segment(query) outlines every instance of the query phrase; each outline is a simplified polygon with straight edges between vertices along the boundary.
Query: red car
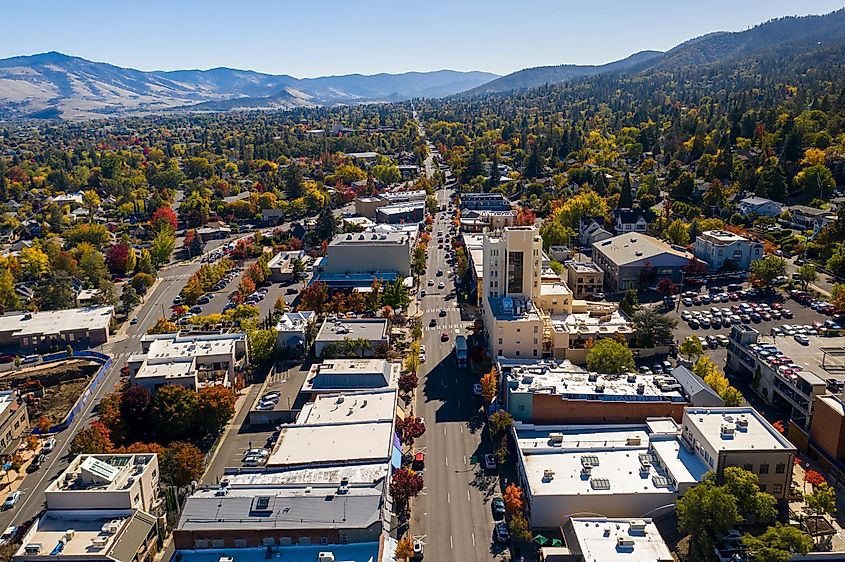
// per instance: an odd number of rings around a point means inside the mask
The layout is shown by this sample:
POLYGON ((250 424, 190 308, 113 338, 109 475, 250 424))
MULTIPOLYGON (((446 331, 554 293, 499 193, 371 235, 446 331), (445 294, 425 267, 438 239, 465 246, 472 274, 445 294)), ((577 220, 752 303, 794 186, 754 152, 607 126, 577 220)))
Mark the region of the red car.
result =
POLYGON ((10 363, 14 362, 15 358, 15 356, 6 354, 7 355, 0 355, 0 363, 10 363))
POLYGON ((448 333, 448 332, 442 332, 441 335, 441 342, 444 342, 449 341, 450 337, 448 333))

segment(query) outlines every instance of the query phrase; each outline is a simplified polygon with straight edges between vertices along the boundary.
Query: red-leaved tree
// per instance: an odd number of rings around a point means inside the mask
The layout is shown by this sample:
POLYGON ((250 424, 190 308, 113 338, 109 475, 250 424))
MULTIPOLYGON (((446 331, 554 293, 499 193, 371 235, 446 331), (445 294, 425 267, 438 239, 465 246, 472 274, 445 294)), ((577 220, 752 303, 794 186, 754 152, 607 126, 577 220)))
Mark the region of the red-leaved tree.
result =
POLYGON ((150 220, 151 225, 156 232, 163 228, 168 227, 175 231, 178 225, 178 220, 176 214, 171 207, 164 205, 155 210, 150 220))
POLYGON ((114 275, 124 275, 126 272, 129 253, 129 246, 123 243, 119 243, 108 247, 105 253, 105 261, 110 272, 114 275))
POLYGON ((390 484, 390 493, 397 506, 403 507, 407 506, 408 501, 420 493, 424 486, 423 476, 409 469, 403 468, 394 472, 390 484))

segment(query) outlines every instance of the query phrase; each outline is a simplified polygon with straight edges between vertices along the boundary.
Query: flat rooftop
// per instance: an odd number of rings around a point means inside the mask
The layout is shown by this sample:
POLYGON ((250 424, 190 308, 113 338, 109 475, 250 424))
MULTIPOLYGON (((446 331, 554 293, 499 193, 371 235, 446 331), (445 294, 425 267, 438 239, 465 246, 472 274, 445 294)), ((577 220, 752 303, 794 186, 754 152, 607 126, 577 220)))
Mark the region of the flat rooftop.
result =
POLYGON ((579 551, 585 562, 604 562, 620 560, 629 560, 639 562, 672 562, 674 559, 652 519, 571 518, 564 530, 569 549, 579 551))
POLYGON ((388 319, 326 319, 322 325, 316 338, 317 341, 343 341, 346 339, 354 339, 363 338, 370 341, 386 339, 388 335, 388 319))
POLYGON ((564 262, 565 266, 577 273, 588 274, 604 274, 603 270, 594 263, 590 262, 578 262, 570 260, 564 262))
POLYGON ((680 259, 689 260, 693 254, 678 249, 661 240, 648 235, 637 233, 626 233, 604 240, 593 243, 593 248, 603 254, 613 263, 620 266, 649 259, 662 254, 670 254, 680 259))
POLYGON ((50 335, 73 331, 103 329, 108 329, 112 318, 114 309, 110 306, 101 306, 29 313, 16 313, 0 316, 0 333, 8 333, 13 337, 24 337, 32 335, 50 335))
POLYGON ((146 355, 147 360, 180 357, 201 357, 219 355, 235 355, 238 349, 246 344, 246 335, 242 333, 232 334, 208 334, 186 335, 171 334, 147 335, 142 337, 142 347, 147 350, 146 355))
POLYGON ((810 345, 801 345, 791 337, 785 336, 775 338, 761 335, 758 339, 757 344, 764 345, 774 345, 797 365, 801 366, 804 371, 815 376, 816 380, 808 381, 817 384, 823 384, 826 378, 835 378, 839 380, 845 380, 845 336, 826 337, 810 336, 810 345))
POLYGON ((540 321, 540 316, 531 299, 512 297, 494 297, 488 296, 487 301, 495 318, 499 320, 514 321, 540 321))
POLYGON ((518 392, 559 395, 564 398, 613 401, 623 396, 632 401, 667 401, 684 403, 685 399, 679 390, 661 390, 664 377, 642 375, 634 372, 620 375, 602 374, 591 372, 566 360, 534 360, 520 361, 500 360, 499 364, 511 392, 518 392))
POLYGON ((313 562, 317 560, 320 552, 329 552, 333 553, 337 562, 378 562, 379 548, 379 542, 371 543, 358 543, 343 545, 288 546, 281 548, 275 548, 268 559, 266 548, 207 549, 197 550, 179 550, 175 552, 182 562, 217 562, 224 557, 231 557, 236 562, 313 562))
POLYGON ((680 486, 687 486, 698 482, 709 468, 682 445, 676 432, 659 433, 670 427, 667 422, 664 427, 641 424, 601 426, 528 426, 515 423, 520 458, 532 495, 568 496, 575 495, 630 494, 675 494, 680 486), (588 475, 582 471, 587 464, 591 467, 588 475), (641 470, 645 464, 649 470, 641 470))
POLYGON ((16 398, 13 391, 0 391, 0 417, 4 414, 9 407, 16 403, 16 398))
POLYGON ((374 388, 396 388, 401 370, 401 364, 392 362, 382 359, 342 359, 332 360, 328 359, 312 366, 302 387, 303 391, 341 391, 346 389, 359 390, 374 388))
POLYGON ((684 429, 688 426, 696 428, 703 440, 707 441, 715 451, 745 451, 753 449, 758 451, 795 450, 794 446, 754 409, 750 407, 724 408, 686 408, 683 420, 684 429), (723 427, 734 429, 728 434, 722 432, 723 427))
POLYGON ((307 485, 318 486, 336 486, 344 478, 348 480, 350 486, 355 485, 371 485, 385 479, 389 476, 389 465, 383 461, 375 463, 351 464, 341 464, 334 466, 295 468, 279 468, 256 472, 242 472, 238 469, 238 473, 224 476, 230 488, 246 487, 251 488, 307 485))
POLYGON ((267 462, 267 466, 296 466, 330 464, 336 464, 346 462, 360 462, 387 459, 391 456, 393 420, 384 421, 342 424, 308 425, 293 425, 283 426, 277 443, 267 462))
POLYGON ((749 240, 747 238, 731 232, 723 230, 709 230, 701 233, 700 237, 711 241, 718 244, 727 244, 749 240))
MULTIPOLYGON (((124 537, 130 539, 128 531, 132 523, 137 521, 148 529, 155 525, 155 519, 149 515, 139 511, 123 510, 48 510, 31 528, 24 537, 16 556, 24 556, 26 545, 41 544, 41 555, 91 557, 101 559, 105 556, 110 556, 124 537), (69 541, 67 531, 72 528, 74 532, 69 541)), ((132 559, 120 557, 116 559, 128 561, 132 559)))
POLYGON ((154 359, 145 361, 135 374, 133 379, 146 378, 154 378, 175 379, 195 376, 195 357, 174 357, 172 358, 154 359))
POLYGON ((297 420, 298 424, 330 424, 381 421, 391 421, 396 417, 397 394, 394 389, 386 390, 319 395, 313 402, 305 405, 297 420))
POLYGON ((410 245, 410 238, 408 234, 404 232, 369 232, 367 233, 341 234, 335 236, 329 244, 330 247, 356 246, 359 245, 382 246, 387 246, 410 245))
POLYGON ((617 309, 604 315, 598 316, 588 312, 556 315, 551 316, 553 328, 556 332, 566 333, 588 337, 592 335, 600 336, 605 334, 610 335, 619 333, 624 334, 633 334, 634 330, 630 323, 617 309))
POLYGON ((128 489, 140 475, 144 473, 150 465, 155 456, 154 454, 118 455, 79 455, 70 464, 47 488, 45 492, 59 492, 98 491, 107 492, 128 489))
POLYGON ((381 516, 383 485, 368 487, 348 487, 343 493, 339 493, 340 483, 331 488, 315 489, 308 487, 268 489, 264 488, 242 488, 222 490, 218 488, 198 490, 186 499, 177 528, 185 531, 228 530, 239 528, 280 530, 287 529, 365 529, 378 522, 381 516))

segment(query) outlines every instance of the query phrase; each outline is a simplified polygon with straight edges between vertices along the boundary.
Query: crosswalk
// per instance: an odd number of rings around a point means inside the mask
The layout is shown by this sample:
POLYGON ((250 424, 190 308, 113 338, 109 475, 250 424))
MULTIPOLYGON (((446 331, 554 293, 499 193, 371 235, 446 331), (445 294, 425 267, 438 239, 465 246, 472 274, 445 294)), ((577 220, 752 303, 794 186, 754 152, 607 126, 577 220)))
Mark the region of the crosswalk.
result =
POLYGON ((422 329, 425 331, 434 331, 441 332, 445 330, 461 330, 465 328, 464 324, 460 323, 457 324, 439 325, 432 327, 427 325, 422 329))
POLYGON ((162 276, 161 279, 169 281, 186 279, 190 278, 192 274, 189 274, 185 273, 187 274, 170 275, 162 276))
POLYGON ((455 311, 460 311, 460 308, 456 306, 446 306, 448 307, 442 307, 427 309, 421 309, 420 312, 426 314, 435 314, 435 315, 439 314, 440 310, 443 308, 448 312, 455 311))

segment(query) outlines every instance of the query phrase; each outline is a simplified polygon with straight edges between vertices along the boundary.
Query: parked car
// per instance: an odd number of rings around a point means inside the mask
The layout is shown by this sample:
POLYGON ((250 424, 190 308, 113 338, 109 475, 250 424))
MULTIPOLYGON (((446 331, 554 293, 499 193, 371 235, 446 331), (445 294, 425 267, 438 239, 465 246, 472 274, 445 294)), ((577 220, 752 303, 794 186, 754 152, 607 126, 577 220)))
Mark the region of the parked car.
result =
POLYGON ((37 471, 42 465, 46 459, 46 455, 42 453, 37 455, 30 464, 28 470, 32 472, 37 471))
POLYGON ((494 497, 491 503, 491 507, 494 519, 499 520, 503 519, 505 515, 506 510, 504 500, 500 497, 494 497))
POLYGON ((473 386, 473 394, 476 396, 481 396, 483 392, 482 391, 482 387, 480 383, 475 383, 473 386))
POLYGON ((495 470, 497 467, 497 463, 495 458, 493 454, 488 453, 484 455, 484 468, 488 470, 495 470))
POLYGON ((507 525, 502 521, 496 523, 494 530, 494 537, 497 542, 501 543, 505 543, 509 542, 510 536, 507 525))
POLYGON ((56 443, 56 438, 50 437, 43 443, 42 450, 43 453, 49 453, 53 451, 55 447, 56 443))

